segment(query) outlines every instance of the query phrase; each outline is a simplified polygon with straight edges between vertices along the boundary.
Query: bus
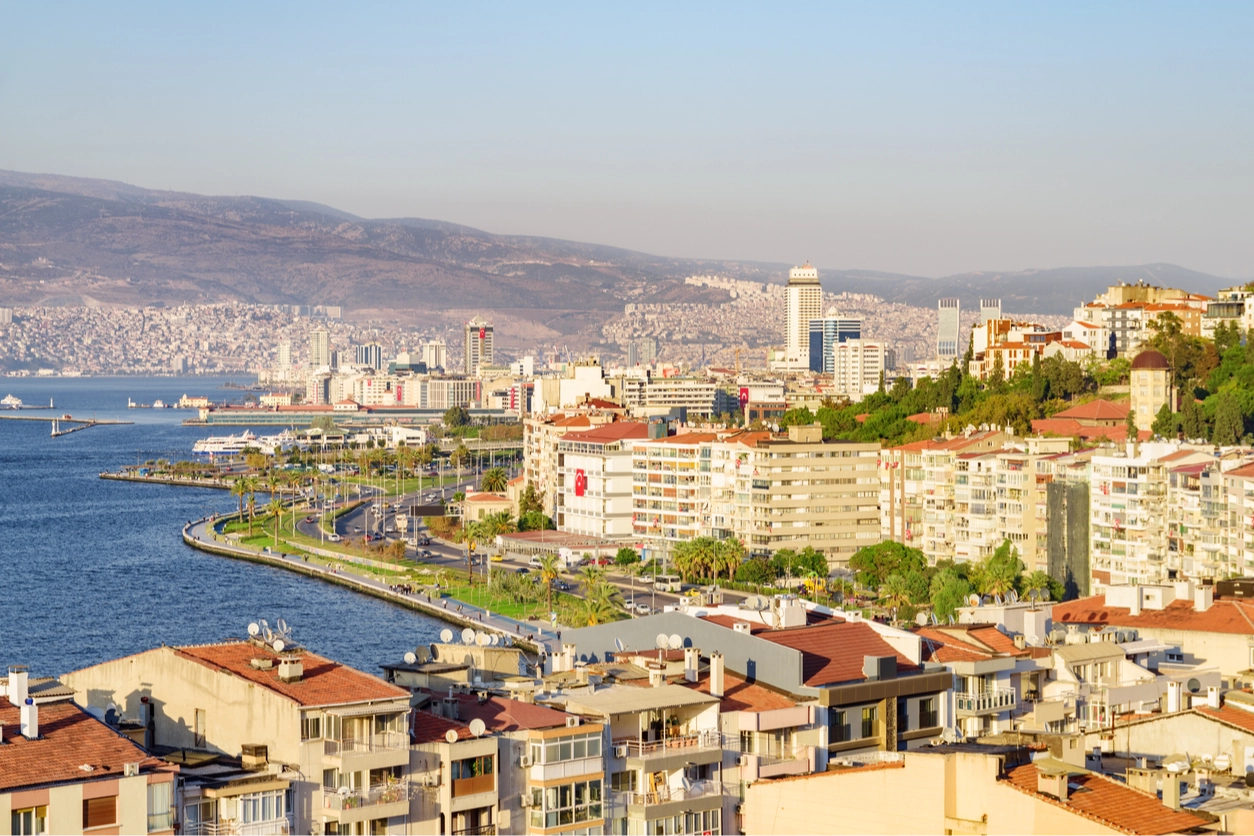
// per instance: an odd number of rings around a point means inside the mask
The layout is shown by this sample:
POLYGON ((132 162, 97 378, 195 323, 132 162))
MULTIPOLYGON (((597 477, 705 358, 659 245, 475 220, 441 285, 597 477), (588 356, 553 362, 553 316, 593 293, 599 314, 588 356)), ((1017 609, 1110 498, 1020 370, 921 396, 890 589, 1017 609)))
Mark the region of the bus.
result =
POLYGON ((654 580, 654 586, 658 591, 679 593, 682 589, 682 578, 678 575, 670 575, 658 574, 654 580))

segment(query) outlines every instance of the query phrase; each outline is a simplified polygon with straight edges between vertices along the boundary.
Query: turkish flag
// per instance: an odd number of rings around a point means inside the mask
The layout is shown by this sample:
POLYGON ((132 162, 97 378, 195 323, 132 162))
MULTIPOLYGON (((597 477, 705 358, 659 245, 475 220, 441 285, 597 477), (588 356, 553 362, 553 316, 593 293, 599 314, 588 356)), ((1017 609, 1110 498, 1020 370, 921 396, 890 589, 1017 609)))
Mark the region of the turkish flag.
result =
POLYGON ((486 337, 486 327, 481 326, 479 330, 479 338, 482 342, 486 337))
POLYGON ((587 478, 584 469, 577 469, 575 473, 575 479, 574 484, 576 496, 581 497, 585 495, 587 484, 587 478))
POLYGON ((742 409, 746 406, 749 401, 749 391, 748 387, 740 387, 738 399, 742 409))

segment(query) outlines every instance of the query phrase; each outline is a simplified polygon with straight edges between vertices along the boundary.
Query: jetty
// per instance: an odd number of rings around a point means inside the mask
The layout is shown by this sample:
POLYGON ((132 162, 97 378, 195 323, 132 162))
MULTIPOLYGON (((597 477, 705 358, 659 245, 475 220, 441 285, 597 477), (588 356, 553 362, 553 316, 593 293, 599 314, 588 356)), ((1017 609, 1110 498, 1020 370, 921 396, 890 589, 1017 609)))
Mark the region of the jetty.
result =
POLYGON ((133 424, 133 422, 112 419, 76 418, 69 414, 65 414, 57 417, 38 416, 0 415, 0 420, 40 421, 51 423, 51 437, 58 437, 95 426, 116 425, 124 425, 133 424))

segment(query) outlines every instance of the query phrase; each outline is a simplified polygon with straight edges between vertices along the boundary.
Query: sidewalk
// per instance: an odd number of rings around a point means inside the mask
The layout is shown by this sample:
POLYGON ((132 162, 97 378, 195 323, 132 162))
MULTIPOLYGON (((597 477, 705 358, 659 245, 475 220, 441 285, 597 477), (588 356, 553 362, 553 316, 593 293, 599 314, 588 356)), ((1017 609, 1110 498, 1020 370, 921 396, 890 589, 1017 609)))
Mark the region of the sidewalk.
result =
MULTIPOLYGON (((553 627, 536 623, 524 622, 490 612, 467 602, 451 598, 433 598, 422 592, 410 594, 395 590, 387 583, 336 567, 326 567, 308 562, 298 556, 233 544, 220 537, 215 527, 211 530, 208 518, 188 523, 183 530, 183 539, 189 546, 205 551, 267 563, 300 572, 304 574, 355 588, 365 593, 415 609, 458 626, 511 637, 515 641, 530 644, 550 654, 560 650, 561 644, 553 627)), ((343 556, 337 555, 329 559, 341 560, 343 556)), ((224 522, 229 518, 224 517, 215 522, 224 522)))

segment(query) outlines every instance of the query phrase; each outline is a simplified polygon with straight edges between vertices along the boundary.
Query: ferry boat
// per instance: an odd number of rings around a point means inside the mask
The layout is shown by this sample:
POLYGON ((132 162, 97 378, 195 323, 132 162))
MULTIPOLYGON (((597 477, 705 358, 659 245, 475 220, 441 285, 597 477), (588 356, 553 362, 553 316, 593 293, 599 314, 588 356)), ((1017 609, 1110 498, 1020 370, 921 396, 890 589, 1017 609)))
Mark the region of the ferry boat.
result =
POLYGON ((8 393, 3 399, 0 399, 0 408, 9 409, 22 409, 24 405, 21 399, 8 393))
POLYGON ((241 454, 245 448, 251 447, 262 449, 255 435, 246 429, 244 432, 236 435, 214 436, 199 440, 193 445, 193 452, 201 454, 241 454))

